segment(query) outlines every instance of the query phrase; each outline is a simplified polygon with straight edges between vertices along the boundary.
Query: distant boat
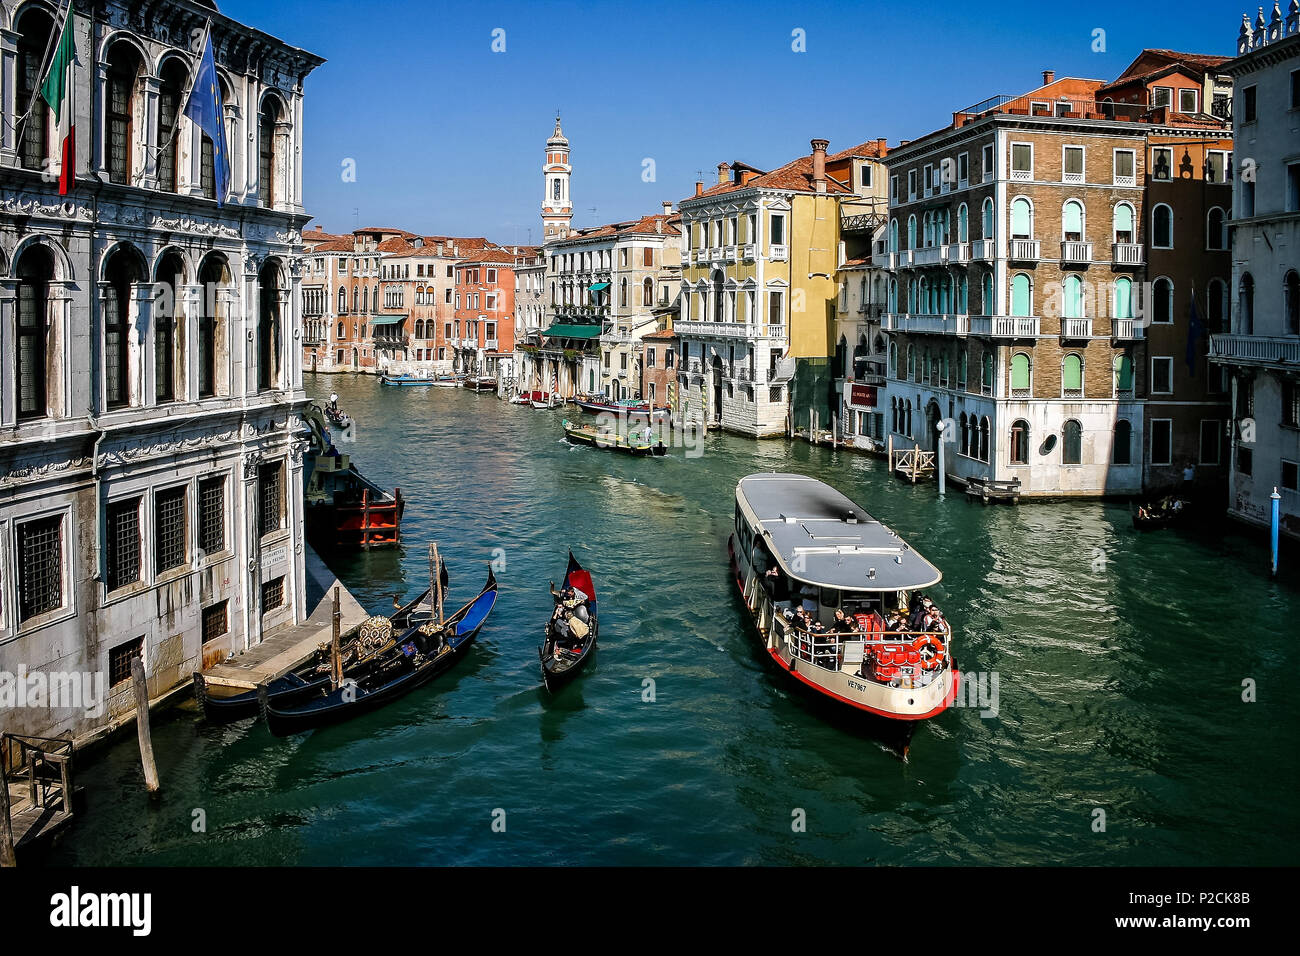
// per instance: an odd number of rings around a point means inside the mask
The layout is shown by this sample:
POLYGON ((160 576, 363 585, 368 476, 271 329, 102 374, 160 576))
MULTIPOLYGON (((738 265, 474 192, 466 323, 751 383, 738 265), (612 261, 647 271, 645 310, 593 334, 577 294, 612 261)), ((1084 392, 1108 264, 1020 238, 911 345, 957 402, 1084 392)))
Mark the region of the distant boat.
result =
POLYGON ((511 400, 511 404, 528 405, 536 409, 546 409, 553 408, 561 402, 555 393, 538 390, 532 390, 521 393, 511 400))
POLYGON ((350 456, 339 451, 330 438, 323 416, 314 406, 304 417, 313 433, 309 451, 305 457, 304 521, 307 536, 325 548, 359 548, 363 550, 396 546, 400 540, 400 528, 405 502, 398 488, 391 494, 364 476, 353 464, 350 456))
POLYGON ((447 388, 455 388, 461 385, 462 380, 455 376, 439 376, 429 383, 434 387, 447 388))
POLYGON ((671 409, 665 405, 656 405, 651 408, 651 403, 641 400, 629 400, 609 401, 602 398, 587 397, 574 399, 575 404, 584 411, 595 414, 607 413, 634 418, 644 418, 653 417, 655 421, 667 418, 671 409))
POLYGON ((566 419, 562 422, 566 437, 569 441, 592 446, 606 450, 616 451, 635 456, 654 457, 665 457, 668 449, 660 439, 652 442, 636 437, 636 432, 627 437, 614 433, 599 430, 593 426, 579 425, 570 422, 566 419))
POLYGON ((435 377, 427 374, 407 373, 392 375, 385 374, 381 375, 381 384, 389 386, 432 386, 438 381, 435 377))
POLYGON ((487 582, 478 596, 445 621, 429 620, 402 633, 368 673, 355 680, 347 680, 335 689, 323 688, 307 699, 287 707, 277 707, 267 702, 263 707, 269 729, 277 736, 286 736, 333 724, 379 708, 422 686, 446 671, 465 655, 482 628, 497 600, 497 582, 489 568, 487 582))
MULTIPOLYGON (((572 587, 586 597, 577 603, 587 609, 587 620, 578 619, 577 629, 586 628, 586 634, 579 635, 573 629, 568 640, 556 633, 556 619, 554 614, 545 626, 545 641, 539 650, 543 683, 547 690, 553 693, 576 677, 594 653, 598 630, 598 608, 596 592, 589 572, 582 568, 570 551, 568 564, 561 591, 572 587), (555 646, 558 638, 560 647, 555 646)), ((576 626, 570 621, 571 628, 576 626)))
POLYGON ((495 392, 497 388, 497 381, 495 377, 472 377, 465 379, 462 383, 463 387, 470 389, 476 392, 495 392))

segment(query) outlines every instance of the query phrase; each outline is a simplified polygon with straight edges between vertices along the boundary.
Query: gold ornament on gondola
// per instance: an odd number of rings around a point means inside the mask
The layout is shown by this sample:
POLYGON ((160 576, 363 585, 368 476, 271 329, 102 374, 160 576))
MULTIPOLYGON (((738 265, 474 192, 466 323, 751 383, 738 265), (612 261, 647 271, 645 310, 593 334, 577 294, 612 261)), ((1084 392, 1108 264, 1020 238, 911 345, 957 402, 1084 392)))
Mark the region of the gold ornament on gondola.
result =
POLYGON ((364 621, 357 632, 363 642, 368 643, 379 641, 387 641, 392 635, 392 623, 389 618, 379 615, 375 615, 364 621))

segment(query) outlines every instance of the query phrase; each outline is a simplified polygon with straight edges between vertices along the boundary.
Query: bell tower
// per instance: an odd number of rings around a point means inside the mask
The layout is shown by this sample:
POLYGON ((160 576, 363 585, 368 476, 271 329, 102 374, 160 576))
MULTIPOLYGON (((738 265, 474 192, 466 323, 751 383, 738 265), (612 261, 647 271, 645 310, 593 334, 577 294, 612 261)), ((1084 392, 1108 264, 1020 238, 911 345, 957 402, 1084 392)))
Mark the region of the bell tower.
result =
POLYGON ((572 205, 570 193, 570 180, 572 168, 569 164, 569 142, 562 132, 560 118, 557 113, 554 132, 546 143, 546 161, 543 168, 544 176, 544 197, 542 205, 543 233, 543 242, 548 243, 564 238, 569 233, 572 216, 572 205))

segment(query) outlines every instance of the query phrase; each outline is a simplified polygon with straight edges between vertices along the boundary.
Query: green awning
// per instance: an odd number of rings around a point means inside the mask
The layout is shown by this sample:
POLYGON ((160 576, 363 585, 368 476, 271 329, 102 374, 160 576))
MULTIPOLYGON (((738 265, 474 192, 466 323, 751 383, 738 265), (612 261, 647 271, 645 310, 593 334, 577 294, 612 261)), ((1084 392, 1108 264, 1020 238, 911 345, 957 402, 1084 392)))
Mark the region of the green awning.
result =
POLYGON ((370 324, 374 326, 394 325, 405 321, 408 316, 402 315, 383 315, 375 318, 371 320, 370 324))
POLYGON ((602 291, 610 287, 610 282, 600 282, 589 286, 589 291, 602 291))
POLYGON ((556 338, 592 339, 597 338, 602 334, 603 327, 599 325, 583 325, 556 323, 546 329, 542 334, 547 337, 556 338))

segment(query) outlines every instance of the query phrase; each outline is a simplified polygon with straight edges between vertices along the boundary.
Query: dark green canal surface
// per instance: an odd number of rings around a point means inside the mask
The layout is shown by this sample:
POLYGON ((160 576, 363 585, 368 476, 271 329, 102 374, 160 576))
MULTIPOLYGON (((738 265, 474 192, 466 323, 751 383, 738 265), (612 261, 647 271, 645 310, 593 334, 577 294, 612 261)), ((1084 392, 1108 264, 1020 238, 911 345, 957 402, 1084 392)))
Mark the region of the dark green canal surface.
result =
POLYGON ((336 389, 358 428, 349 450, 368 476, 408 497, 401 552, 325 556, 363 605, 382 613, 396 590, 412 596, 427 582, 427 542, 436 539, 450 563, 453 607, 475 595, 497 548, 501 598, 478 643, 453 672, 387 708, 343 725, 287 740, 274 739, 259 722, 207 727, 186 709, 160 720, 153 733, 164 794, 154 802, 145 796, 133 736, 78 766, 85 806, 49 857, 59 864, 1039 864, 1106 865, 1295 864, 1300 830, 1296 736, 1300 715, 1295 686, 1300 593, 1268 577, 1266 546, 1255 538, 1181 532, 1135 533, 1126 505, 1079 502, 987 507, 896 482, 875 459, 803 444, 709 435, 701 457, 634 460, 560 442, 561 412, 538 412, 460 390, 382 388, 373 378, 308 376, 308 390, 318 398, 336 389), (861 730, 789 690, 757 654, 725 562, 737 480, 748 472, 792 470, 827 480, 895 529, 945 572, 934 594, 955 626, 961 669, 998 676, 997 715, 960 706, 921 726, 905 762, 861 730), (601 602, 600 646, 593 668, 553 699, 540 688, 536 648, 551 605, 546 582, 561 579, 569 547, 594 574, 601 602), (1246 680, 1254 682, 1257 702, 1242 702, 1246 680))

